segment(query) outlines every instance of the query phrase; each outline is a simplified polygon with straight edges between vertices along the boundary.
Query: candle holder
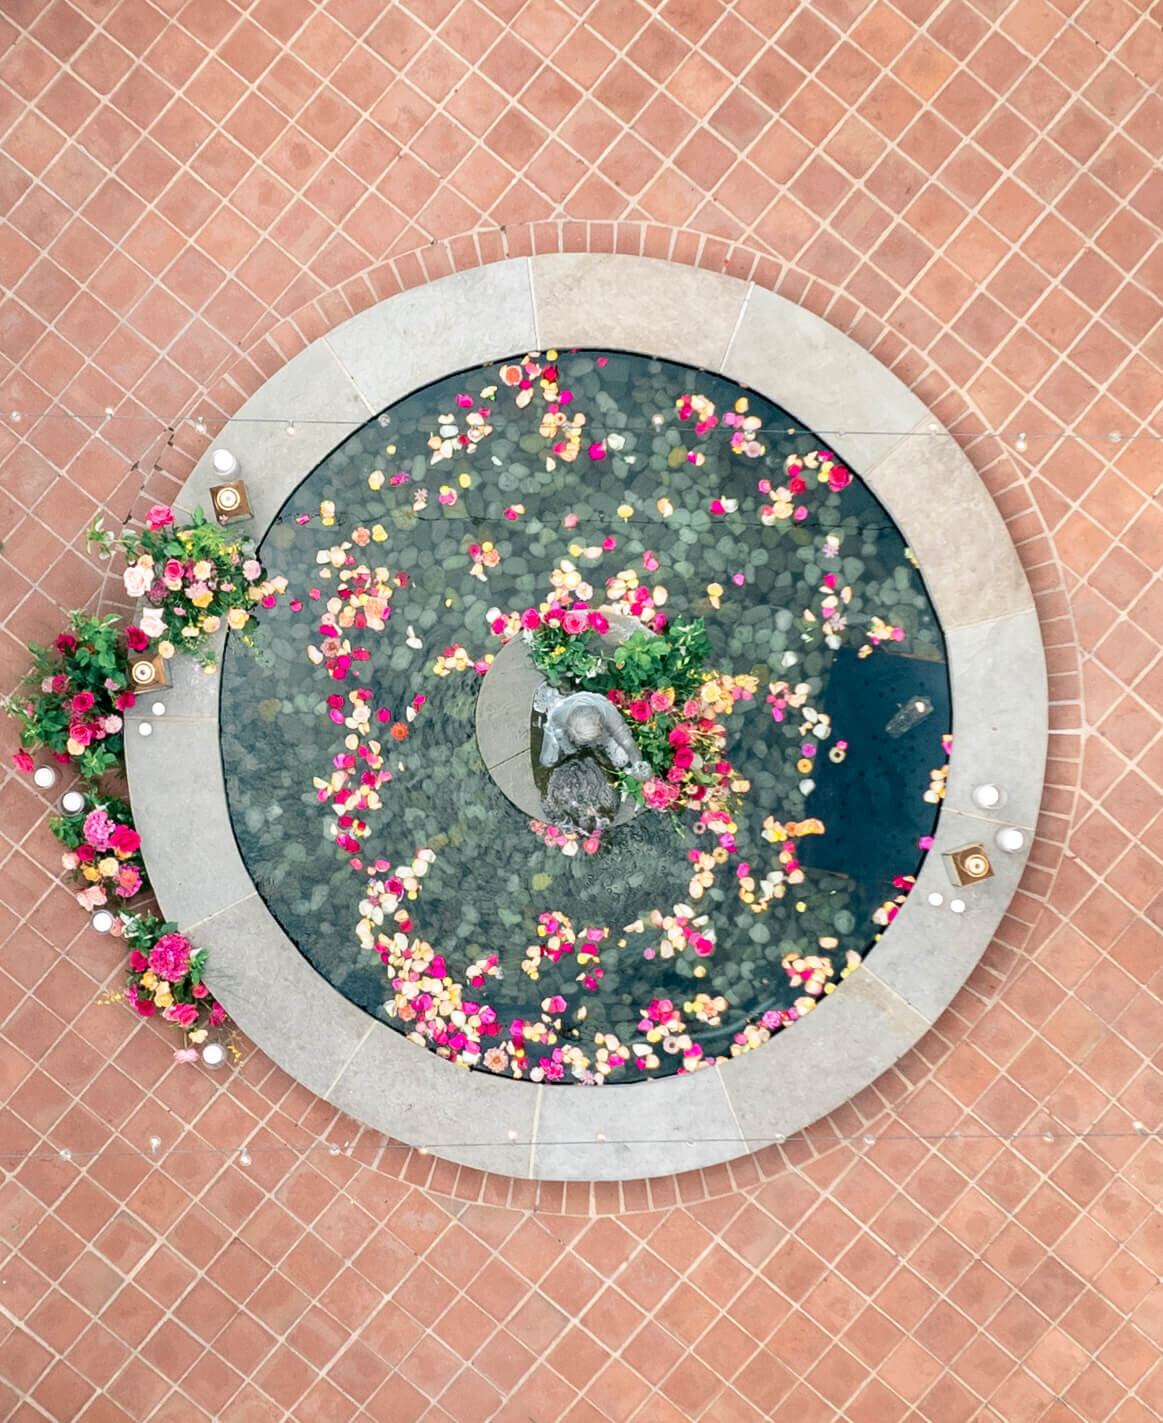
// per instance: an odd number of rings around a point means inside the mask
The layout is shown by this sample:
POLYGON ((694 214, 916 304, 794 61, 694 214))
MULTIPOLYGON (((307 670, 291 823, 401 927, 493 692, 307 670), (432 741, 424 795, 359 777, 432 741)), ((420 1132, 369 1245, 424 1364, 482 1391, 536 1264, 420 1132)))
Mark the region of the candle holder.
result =
POLYGON ((64 792, 59 798, 57 804, 62 815, 70 816, 78 814, 85 808, 85 798, 82 792, 75 789, 71 789, 64 792))
POLYGON ((971 844, 944 855, 947 872, 952 883, 958 887, 980 882, 993 876, 992 864, 982 844, 971 844))
POLYGON ((170 686, 165 661, 160 655, 130 658, 130 679, 134 691, 145 691, 161 689, 170 686))
POLYGON ((90 926, 96 933, 107 934, 112 930, 115 921, 115 917, 112 912, 106 909, 98 909, 90 916, 90 926))
POLYGON ((245 482, 239 478, 226 483, 211 487, 209 492, 217 521, 221 526, 251 518, 253 514, 245 482))
POLYGON ((51 789, 56 783, 59 778, 59 774, 53 766, 45 765, 36 768, 33 774, 34 783, 39 789, 46 790, 51 789))
POLYGON ((227 1054, 225 1047, 219 1042, 206 1042, 201 1050, 201 1058, 203 1065, 212 1070, 218 1070, 226 1064, 227 1054))
POLYGON ((1010 826, 999 829, 995 835, 995 843, 1005 852, 1011 854, 1019 852, 1025 844, 1025 835, 1021 830, 1015 827, 1010 826))
POLYGON ((985 783, 974 787, 971 793, 971 798, 976 806, 982 809, 989 810, 995 809, 1004 804, 1006 798, 1004 790, 995 784, 985 783))
POLYGON ((224 448, 217 448, 212 455, 212 465, 216 474, 224 479, 230 479, 238 473, 240 467, 237 458, 229 451, 224 448))

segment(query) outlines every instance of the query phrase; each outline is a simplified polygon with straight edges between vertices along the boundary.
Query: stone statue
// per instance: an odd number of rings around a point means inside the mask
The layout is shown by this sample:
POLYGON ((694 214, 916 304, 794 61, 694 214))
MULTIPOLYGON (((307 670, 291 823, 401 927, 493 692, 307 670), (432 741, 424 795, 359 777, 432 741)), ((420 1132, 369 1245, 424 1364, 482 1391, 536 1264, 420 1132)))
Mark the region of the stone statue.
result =
POLYGON ((534 698, 534 708, 546 714, 540 760, 542 766, 553 767, 565 757, 585 751, 602 755, 615 770, 627 769, 638 780, 647 780, 653 773, 652 767, 641 755, 630 731, 617 708, 603 695, 584 691, 565 695, 547 684, 537 689, 534 698))
POLYGON ((545 798, 545 810, 553 824, 588 835, 598 834, 609 826, 619 807, 619 794, 607 778, 597 758, 602 758, 614 769, 626 769, 639 780, 647 780, 654 772, 640 752, 621 714, 605 696, 587 691, 564 695, 545 683, 534 694, 534 708, 546 715, 539 763, 550 769, 545 798))

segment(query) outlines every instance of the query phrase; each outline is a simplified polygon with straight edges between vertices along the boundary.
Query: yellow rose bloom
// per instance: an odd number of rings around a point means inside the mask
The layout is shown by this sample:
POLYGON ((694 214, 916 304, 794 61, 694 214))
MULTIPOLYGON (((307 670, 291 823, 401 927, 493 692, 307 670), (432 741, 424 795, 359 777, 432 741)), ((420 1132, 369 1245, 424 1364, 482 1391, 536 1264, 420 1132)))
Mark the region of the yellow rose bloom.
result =
POLYGON ((244 609, 238 608, 231 608, 227 614, 227 620, 229 627, 235 630, 239 630, 246 626, 249 619, 249 615, 244 609))
POLYGON ((118 862, 116 858, 112 856, 107 856, 98 861, 97 868, 102 876, 108 878, 115 876, 118 869, 118 862))
POLYGON ((159 981, 155 973, 151 970, 147 970, 141 977, 140 982, 143 987, 151 991, 157 987, 159 981))
POLYGON ((215 615, 209 615, 202 620, 201 627, 206 634, 211 634, 217 631, 221 624, 221 620, 219 616, 215 615))
POLYGON ((161 640, 158 645, 158 652, 165 660, 173 657, 175 649, 173 644, 167 640, 161 640))
POLYGON ((209 589, 206 592, 190 598, 190 601, 195 607, 202 608, 209 606, 213 599, 213 594, 209 589))
POLYGON ((196 579, 201 580, 208 578, 213 571, 213 565, 210 561, 202 559, 195 562, 193 568, 193 574, 196 579))
POLYGON ((102 878, 101 873, 97 866, 92 864, 87 864, 82 866, 82 873, 85 879, 92 883, 96 883, 102 878))

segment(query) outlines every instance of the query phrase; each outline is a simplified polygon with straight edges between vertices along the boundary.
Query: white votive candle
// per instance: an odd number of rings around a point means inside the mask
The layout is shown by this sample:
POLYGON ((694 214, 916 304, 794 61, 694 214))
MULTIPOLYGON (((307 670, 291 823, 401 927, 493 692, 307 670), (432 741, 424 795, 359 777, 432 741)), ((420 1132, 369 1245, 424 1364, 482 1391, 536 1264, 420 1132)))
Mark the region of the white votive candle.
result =
POLYGON ((90 917, 90 927, 96 932, 103 934, 111 932, 114 922, 114 916, 108 909, 98 909, 90 917))
POLYGON ((46 765, 35 769, 33 776, 34 783, 41 789, 50 789, 58 780, 58 773, 53 767, 46 765))
POLYGON ((214 470, 217 475, 225 477, 233 476, 239 469, 239 463, 231 452, 222 448, 213 451, 212 461, 214 470))
POLYGON ((79 814, 85 807, 85 797, 81 792, 75 789, 70 789, 62 794, 59 800, 59 806, 62 813, 69 816, 79 814))
POLYGON ((963 913, 966 908, 966 902, 960 899, 954 899, 950 901, 949 907, 952 912, 959 914, 963 913))
POLYGON ((1015 853, 1021 850, 1025 842, 1025 837, 1022 831, 1014 827, 1003 827, 996 833, 995 840, 1000 849, 1008 853, 1015 853))
POLYGON ((219 1042, 206 1042, 201 1051, 202 1064, 211 1069, 218 1069, 225 1064, 227 1055, 226 1050, 219 1042))
POLYGON ((972 792, 972 798, 975 804, 984 809, 994 809, 1002 802, 1002 793, 998 785, 987 783, 976 786, 972 792))
POLYGON ((152 725, 147 721, 141 721, 138 725, 138 731, 141 736, 148 736, 152 734, 152 725))
POLYGON ((154 702, 151 707, 151 713, 155 716, 164 716, 166 711, 165 703, 159 702, 154 702))

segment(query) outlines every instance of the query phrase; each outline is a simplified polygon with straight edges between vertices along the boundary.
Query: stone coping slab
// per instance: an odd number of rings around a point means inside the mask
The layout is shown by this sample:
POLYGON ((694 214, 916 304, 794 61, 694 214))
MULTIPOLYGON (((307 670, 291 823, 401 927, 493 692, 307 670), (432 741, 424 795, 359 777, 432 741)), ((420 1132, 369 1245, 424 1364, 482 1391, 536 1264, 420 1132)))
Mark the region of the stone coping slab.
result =
MULTIPOLYGON (((864 350, 822 319, 753 284, 660 261, 617 255, 553 254, 486 265, 398 295, 345 322, 290 361, 229 421, 218 442, 239 458, 261 536, 289 495, 321 458, 380 409, 440 376, 527 350, 590 345, 703 364, 768 397, 820 436, 863 477, 914 549, 945 633, 952 688, 954 747, 935 844, 904 907, 857 971, 807 1017, 754 1052, 691 1075, 592 1089, 514 1081, 452 1065, 354 1007, 313 970, 271 915, 250 880, 230 830, 217 730, 219 676, 177 663, 162 719, 140 708, 129 721, 153 720, 153 736, 126 727, 127 773, 149 873, 164 912, 210 952, 208 983, 242 1030, 283 1069, 325 1099, 384 1135, 462 1164, 535 1179, 616 1180, 675 1173, 731 1159, 801 1131, 869 1084, 920 1039, 960 988, 996 930, 1022 875, 1037 816, 1048 737, 1046 671, 1033 599, 1002 518, 969 461, 908 388, 864 350), (941 855, 974 840, 987 845, 994 877, 958 891, 949 882, 941 855), (1005 803, 989 815, 975 807, 971 790, 985 781, 1004 787, 1005 803), (1001 826, 1018 826, 1026 838, 1021 852, 1007 855, 993 841, 1001 826)), ((206 507, 214 476, 208 451, 181 491, 178 508, 206 507)))

